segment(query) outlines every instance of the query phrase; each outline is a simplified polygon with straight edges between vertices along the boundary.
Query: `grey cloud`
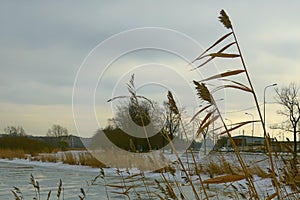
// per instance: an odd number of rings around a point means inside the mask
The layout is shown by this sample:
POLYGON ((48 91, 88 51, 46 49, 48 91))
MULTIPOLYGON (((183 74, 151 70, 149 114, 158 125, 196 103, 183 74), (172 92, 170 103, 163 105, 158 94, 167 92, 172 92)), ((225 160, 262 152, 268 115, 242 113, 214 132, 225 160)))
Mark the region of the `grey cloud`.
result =
POLYGON ((72 89, 64 87, 51 87, 47 85, 43 85, 37 82, 29 81, 22 82, 20 80, 18 85, 11 85, 3 87, 2 85, 1 89, 0 93, 0 97, 1 102, 7 103, 18 104, 43 105, 71 105, 72 89))
MULTIPOLYGON (((253 79, 257 82, 256 86, 261 87, 268 81, 272 81, 273 78, 281 78, 275 74, 281 71, 282 63, 271 62, 273 69, 270 77, 266 77, 266 73, 272 68, 266 66, 272 57, 263 58, 259 54, 269 52, 277 56, 282 55, 292 63, 299 62, 299 43, 298 36, 294 35, 287 41, 272 36, 280 30, 282 33, 299 30, 298 26, 299 18, 298 10, 300 2, 296 1, 285 2, 279 1, 266 1, 236 2, 231 4, 227 2, 210 3, 198 1, 137 1, 91 1, 87 2, 77 1, 45 1, 41 2, 35 1, 2 1, 0 9, 0 85, 1 89, 0 96, 0 101, 21 104, 71 104, 72 88, 77 71, 85 56, 100 42, 121 31, 141 27, 163 27, 173 29, 184 33, 195 39, 205 48, 211 44, 218 38, 228 32, 217 20, 220 9, 225 8, 232 20, 253 79)), ((138 55, 135 59, 148 61, 151 55, 138 55)), ((296 72, 298 68, 293 67, 290 72, 296 72)), ((115 47, 111 47, 108 51, 113 51, 115 47)), ((110 88, 114 83, 107 83, 110 88)), ((291 76, 287 72, 283 75, 291 76)), ((164 59, 162 56, 155 59, 164 59)), ((280 79, 288 79, 286 76, 280 79)))

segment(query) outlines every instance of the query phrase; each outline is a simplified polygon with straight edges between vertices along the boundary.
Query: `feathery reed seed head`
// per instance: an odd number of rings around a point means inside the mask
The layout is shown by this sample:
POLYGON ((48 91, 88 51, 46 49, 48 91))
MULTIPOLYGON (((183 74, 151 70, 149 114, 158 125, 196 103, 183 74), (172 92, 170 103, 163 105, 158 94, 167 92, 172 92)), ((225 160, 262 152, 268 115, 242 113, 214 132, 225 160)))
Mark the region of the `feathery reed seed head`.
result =
POLYGON ((195 81, 193 81, 196 87, 197 93, 201 99, 203 99, 205 101, 209 102, 211 105, 212 103, 211 95, 208 89, 205 85, 204 83, 200 83, 194 80, 195 81))
POLYGON ((223 9, 220 11, 220 16, 218 17, 221 23, 223 23, 223 24, 227 29, 231 29, 232 27, 231 21, 230 21, 229 17, 223 9))
POLYGON ((178 115, 179 113, 178 106, 177 108, 176 103, 171 92, 169 90, 168 93, 167 98, 168 96, 168 102, 169 108, 174 114, 178 115))

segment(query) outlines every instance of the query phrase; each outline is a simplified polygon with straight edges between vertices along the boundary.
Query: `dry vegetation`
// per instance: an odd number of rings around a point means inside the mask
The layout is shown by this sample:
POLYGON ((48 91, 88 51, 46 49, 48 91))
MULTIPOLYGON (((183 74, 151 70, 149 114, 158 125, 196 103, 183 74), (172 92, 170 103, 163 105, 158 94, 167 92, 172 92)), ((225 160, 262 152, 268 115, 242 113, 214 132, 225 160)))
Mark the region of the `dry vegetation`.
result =
POLYGON ((3 159, 8 159, 13 160, 11 159, 17 158, 24 159, 26 155, 24 151, 19 149, 19 150, 3 149, 1 149, 0 152, 0 158, 3 159))
POLYGON ((39 161, 46 162, 57 162, 58 160, 56 155, 54 154, 42 154, 36 157, 34 157, 34 159, 39 161))
MULTIPOLYGON (((222 124, 222 134, 227 134, 234 149, 234 153, 236 161, 234 165, 222 156, 216 161, 207 162, 206 164, 198 163, 194 154, 188 150, 187 151, 192 157, 193 162, 188 164, 179 156, 170 139, 168 140, 173 149, 174 154, 177 158, 177 162, 154 172, 160 174, 161 179, 149 182, 143 172, 136 173, 132 173, 127 170, 120 170, 123 162, 125 166, 136 167, 143 170, 145 163, 153 165, 156 158, 150 158, 144 163, 131 163, 132 160, 142 160, 140 159, 130 158, 110 152, 102 153, 95 155, 96 159, 89 154, 80 154, 77 158, 72 152, 68 152, 63 155, 61 159, 62 163, 88 165, 99 167, 104 167, 104 165, 96 160, 101 160, 101 156, 108 156, 113 159, 115 159, 121 164, 117 167, 116 173, 120 178, 120 183, 107 183, 103 169, 100 174, 91 181, 91 185, 96 183, 99 178, 106 188, 113 189, 112 195, 118 195, 127 199, 219 199, 219 191, 212 194, 209 185, 224 184, 218 189, 225 190, 229 187, 233 188, 233 192, 227 195, 226 198, 235 199, 300 199, 300 181, 299 158, 292 149, 289 154, 283 156, 272 153, 270 147, 269 140, 269 136, 266 132, 255 92, 247 70, 245 62, 230 20, 226 13, 222 10, 219 18, 221 22, 230 32, 222 37, 197 58, 192 63, 206 59, 203 63, 199 64, 197 68, 202 67, 215 58, 239 58, 242 65, 242 69, 236 69, 219 74, 214 75, 201 81, 194 81, 197 93, 203 104, 202 108, 197 112, 193 118, 194 120, 204 114, 199 127, 196 133, 198 135, 216 120, 220 120, 222 124), (254 121, 247 121, 236 123, 230 129, 226 126, 224 119, 219 109, 216 104, 211 92, 206 86, 207 82, 216 79, 220 79, 227 83, 219 88, 214 88, 217 90, 229 88, 248 93, 252 96, 257 108, 259 119, 254 121), (260 123, 265 134, 266 148, 267 151, 265 155, 268 163, 267 167, 263 170, 259 165, 260 161, 249 163, 242 156, 235 144, 230 132, 243 126, 253 122, 260 123), (272 193, 259 193, 265 188, 259 188, 255 181, 254 177, 259 177, 271 181, 272 193), (232 36, 233 41, 223 46, 219 51, 210 53, 217 46, 232 36), (231 78, 239 74, 246 76, 247 84, 241 83, 231 78), (230 47, 236 47, 237 53, 233 54, 224 52, 230 47), (155 191, 150 185, 154 184, 156 187, 155 191), (245 181, 245 185, 240 183, 241 179, 245 181), (175 175, 180 171, 180 177, 175 175), (287 188, 290 188, 292 192, 289 192, 287 188), (203 176, 208 178, 202 180, 203 176), (135 187, 139 187, 138 192, 135 187), (139 182, 138 186, 134 183, 139 182)), ((181 120, 180 113, 175 101, 171 92, 169 91, 168 96, 170 110, 181 120)), ((130 87, 131 98, 137 105, 138 100, 135 89, 130 87)), ((31 184, 37 189, 36 199, 39 199, 39 186, 32 176, 31 184)), ((86 199, 87 193, 81 187, 79 199, 86 199)), ((21 194, 19 188, 15 188, 13 192, 17 199, 17 195, 21 194)), ((62 185, 60 180, 59 188, 61 192, 62 185)), ((108 200, 111 194, 106 193, 108 200)), ((52 160, 49 158, 43 160, 52 160)), ((116 164, 115 160, 111 162, 116 164)))
MULTIPOLYGON (((242 169, 235 163, 228 163, 221 153, 212 153, 218 155, 209 155, 209 157, 218 157, 217 160, 212 161, 202 165, 191 165, 191 169, 184 172, 179 163, 173 163, 169 166, 157 170, 153 173, 160 175, 161 179, 150 180, 142 171, 132 172, 128 169, 115 169, 115 175, 120 178, 118 183, 118 178, 111 181, 111 174, 107 178, 102 167, 98 176, 97 176, 88 183, 89 186, 99 185, 99 187, 105 185, 107 193, 107 199, 113 199, 114 195, 122 196, 126 196, 130 199, 191 199, 190 191, 193 191, 192 186, 193 185, 198 196, 198 199, 220 199, 225 198, 224 193, 226 194, 226 199, 254 199, 249 194, 249 185, 238 182, 246 179, 242 169), (216 184, 224 186, 215 187, 216 184), (223 192, 227 190, 228 194, 223 192), (207 177, 203 180, 200 178, 207 177), (177 175, 181 174, 181 178, 177 175), (152 187, 154 183, 156 186, 152 187), (135 188, 139 188, 137 191, 135 188), (217 191, 221 189, 223 191, 217 191)), ((280 187, 280 191, 281 199, 295 199, 299 198, 299 173, 296 177, 289 166, 291 160, 284 159, 282 169, 286 172, 278 175, 280 187), (292 192, 288 192, 286 186, 292 187, 292 192)), ((247 168, 251 177, 257 176, 264 179, 272 180, 272 174, 266 169, 262 169, 258 162, 247 168)), ((38 181, 31 177, 31 184, 37 191, 36 195, 39 196, 40 191, 38 181)), ((88 199, 88 191, 81 188, 79 196, 83 199, 88 199)), ((70 152, 61 156, 65 158, 69 158, 72 164, 74 158, 70 152)), ((272 194, 265 194, 258 197, 260 199, 272 199, 272 194)), ((14 196, 23 194, 19 188, 14 188, 14 196)), ((83 166, 86 160, 81 153, 80 161, 83 166)), ((60 180, 59 189, 63 193, 63 186, 60 180)), ((267 188, 257 188, 258 192, 267 188)), ((277 158, 273 160, 279 161, 277 158)), ((255 179, 251 180, 255 183, 255 179)), ((185 162, 183 159, 181 162, 185 162)), ((51 192, 48 194, 51 196, 51 192)))
POLYGON ((55 153, 43 153, 36 156, 33 156, 29 158, 33 161, 50 162, 55 162, 53 163, 60 162, 61 162, 65 164, 74 165, 88 166, 93 167, 100 168, 105 167, 105 165, 97 159, 94 157, 88 152, 84 151, 80 152, 75 152, 70 151, 66 152, 60 152, 59 154, 55 153))

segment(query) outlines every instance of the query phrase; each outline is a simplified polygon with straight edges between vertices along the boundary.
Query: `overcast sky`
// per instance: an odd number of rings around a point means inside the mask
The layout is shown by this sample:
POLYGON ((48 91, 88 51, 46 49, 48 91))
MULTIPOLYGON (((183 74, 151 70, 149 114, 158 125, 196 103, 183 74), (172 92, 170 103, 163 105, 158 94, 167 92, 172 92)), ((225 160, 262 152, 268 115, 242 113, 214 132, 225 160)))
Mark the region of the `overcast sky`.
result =
MULTIPOLYGON (((299 12, 300 2, 296 1, 258 1, 230 3, 228 1, 220 3, 210 3, 202 1, 142 1, 135 1, 21 1, 1 1, 0 14, 0 134, 7 125, 22 125, 28 134, 37 135, 44 135, 53 124, 60 124, 68 128, 71 133, 83 136, 91 136, 97 127, 92 125, 83 133, 77 133, 72 115, 72 93, 76 75, 84 60, 97 45, 112 36, 128 30, 146 27, 159 27, 169 30, 173 30, 194 40, 201 47, 207 47, 228 31, 218 22, 217 18, 221 9, 225 9, 232 21, 260 102, 262 103, 264 87, 275 82, 280 88, 292 81, 299 83, 300 45, 300 16, 299 12)), ((98 87, 96 96, 100 96, 107 100, 113 95, 118 95, 118 87, 127 81, 133 67, 154 62, 161 64, 154 66, 152 71, 142 73, 136 72, 136 80, 141 87, 144 81, 157 83, 162 79, 166 80, 163 85, 170 83, 176 84, 168 87, 176 87, 176 96, 186 95, 183 85, 194 86, 185 77, 174 80, 171 75, 174 67, 184 66, 189 74, 189 69, 182 60, 165 52, 148 50, 134 53, 129 56, 120 58, 116 64, 107 71, 108 76, 121 76, 114 79, 118 81, 118 86, 113 82, 108 81, 98 87), (159 68, 167 65, 171 72, 164 71, 158 74, 159 68), (121 64, 126 71, 119 71, 121 64), (116 74, 113 70, 121 72, 116 74), (181 79, 182 85, 178 84, 181 79)), ((256 112, 250 108, 254 105, 250 100, 250 96, 246 97, 240 97, 231 93, 225 93, 226 101, 225 108, 229 113, 225 116, 235 122, 240 119, 246 120, 250 118, 243 112, 256 112), (240 103, 230 104, 231 100, 241 98, 240 103), (234 112, 248 108, 246 111, 234 112), (249 98, 249 103, 243 102, 249 98)), ((267 104, 267 124, 277 123, 283 120, 275 113, 280 107, 274 104, 267 104)), ((105 118, 110 116, 100 102, 98 113, 100 124, 104 124, 105 118)), ((274 102, 275 91, 270 87, 266 97, 268 102, 274 102)), ((187 53, 186 57, 190 59, 196 55, 197 47, 190 47, 194 49, 187 53)), ((191 111, 195 105, 187 103, 183 100, 182 105, 191 111)), ((176 46, 177 40, 165 36, 165 40, 169 40, 176 46)), ((115 46, 111 46, 107 51, 114 52, 115 46)), ((165 95, 165 90, 160 88, 160 94, 165 95)), ((104 105, 110 109, 111 104, 104 105)), ((199 54, 204 49, 199 48, 199 54)), ((221 71, 216 61, 217 69, 221 71)))

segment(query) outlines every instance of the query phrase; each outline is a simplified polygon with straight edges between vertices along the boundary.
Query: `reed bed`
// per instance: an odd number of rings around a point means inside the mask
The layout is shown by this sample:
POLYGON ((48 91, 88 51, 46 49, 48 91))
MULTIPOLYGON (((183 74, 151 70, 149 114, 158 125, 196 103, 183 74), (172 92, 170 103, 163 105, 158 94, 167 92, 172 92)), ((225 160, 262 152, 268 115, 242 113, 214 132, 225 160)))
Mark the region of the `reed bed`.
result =
MULTIPOLYGON (((191 120, 200 120, 198 130, 194 133, 196 138, 214 122, 219 120, 223 126, 216 128, 221 131, 220 135, 227 135, 234 150, 231 158, 224 155, 209 154, 203 162, 187 147, 184 160, 178 153, 167 130, 165 136, 168 140, 176 160, 163 167, 156 168, 161 164, 158 155, 152 154, 147 157, 132 153, 132 157, 112 151, 102 152, 76 156, 69 151, 62 156, 62 162, 70 164, 91 165, 99 168, 99 164, 94 160, 107 160, 111 159, 111 163, 106 163, 100 166, 115 167, 115 175, 119 177, 118 181, 109 182, 104 171, 101 167, 99 175, 89 182, 89 186, 96 185, 106 188, 106 198, 129 199, 219 199, 223 198, 230 199, 249 199, 253 200, 264 199, 300 199, 300 182, 299 157, 292 149, 284 156, 271 151, 270 144, 270 136, 266 133, 265 126, 257 99, 249 73, 248 69, 230 19, 224 10, 221 10, 219 19, 228 32, 195 59, 191 64, 198 64, 194 69, 202 68, 214 59, 239 59, 241 68, 214 74, 202 80, 193 80, 194 86, 202 106, 200 110, 195 113, 191 120), (225 123, 225 118, 218 107, 214 98, 214 92, 228 88, 251 95, 255 104, 259 120, 243 121, 234 124, 229 128, 225 123), (266 151, 263 160, 247 160, 237 147, 231 135, 232 131, 251 123, 259 123, 264 133, 266 151), (206 86, 213 80, 219 80, 225 83, 221 86, 211 89, 206 86), (155 168, 151 173, 158 175, 153 179, 148 178, 144 169, 149 169, 149 164, 155 168), (259 180, 267 180, 268 186, 268 191, 263 186, 259 184, 259 180), (244 76, 246 83, 242 83, 235 79, 237 75, 244 76), (226 53, 227 49, 235 47, 236 53, 226 53), (229 39, 233 40, 221 46, 219 50, 213 50, 229 39), (127 168, 138 168, 139 172, 133 172, 127 168), (214 157, 218 159, 209 160, 214 157)), ((168 104, 171 114, 179 123, 186 137, 187 136, 181 114, 171 92, 167 93, 168 104)), ((150 100, 137 94, 134 85, 134 77, 133 75, 128 86, 130 104, 139 109, 139 99, 150 100)), ((39 184, 31 176, 31 182, 36 192, 35 198, 39 200, 39 184)), ((80 188, 79 199, 88 199, 88 190, 80 188)), ((13 193, 17 199, 21 193, 19 188, 14 188, 13 193)), ((58 200, 63 187, 61 180, 57 194, 58 200)), ((113 97, 110 101, 124 97, 113 97)), ((141 117, 140 122, 144 126, 144 121, 141 117)), ((149 140, 148 147, 152 150, 149 140)))
POLYGON ((0 158, 3 159, 7 159, 11 160, 15 158, 24 159, 26 156, 25 152, 23 151, 25 150, 17 149, 12 150, 10 149, 0 149, 0 158))
MULTIPOLYGON (((234 153, 227 153, 212 152, 206 157, 200 159, 194 154, 197 165, 189 158, 190 167, 187 171, 187 159, 179 157, 186 167, 183 170, 179 162, 174 162, 167 166, 158 170, 145 172, 142 170, 134 170, 125 168, 100 168, 99 175, 87 182, 87 186, 83 188, 79 188, 78 193, 81 199, 88 199, 89 193, 89 187, 105 187, 107 192, 106 199, 123 199, 123 197, 131 199, 194 199, 195 197, 191 184, 193 184, 199 199, 222 199, 226 197, 226 199, 251 199, 249 191, 249 186, 245 180, 243 171, 237 162, 230 158, 234 157, 234 153), (110 170, 114 169, 114 175, 107 174, 106 170, 110 170)), ((299 198, 299 174, 295 175, 291 169, 290 162, 294 155, 290 154, 281 155, 275 158, 275 153, 273 161, 276 161, 276 174, 278 174, 280 187, 280 194, 282 199, 295 199, 299 198), (284 169, 284 173, 279 172, 284 169)), ((272 182, 272 175, 269 167, 266 163, 268 162, 266 155, 260 155, 260 159, 248 166, 249 173, 255 186, 261 188, 257 188, 259 199, 271 199, 271 194, 264 191, 268 188, 269 191, 273 186, 270 184, 261 187, 259 181, 266 180, 262 183, 272 182)), ((55 191, 53 191, 51 196, 55 197, 55 191)), ((63 185, 61 182, 61 193, 63 190, 63 185)), ((245 162, 247 163, 248 158, 245 158, 245 162)), ((39 186, 36 182, 35 188, 39 186)))
POLYGON ((35 159, 43 162, 54 162, 54 163, 58 162, 58 159, 56 154, 42 154, 36 157, 33 157, 38 159, 35 159))
POLYGON ((51 162, 55 163, 57 162, 61 162, 65 164, 74 165, 88 166, 96 168, 100 168, 105 167, 105 165, 97 159, 90 154, 89 152, 85 151, 77 152, 79 151, 70 151, 66 152, 62 152, 53 154, 54 153, 43 153, 36 156, 31 156, 30 159, 32 161, 51 162))

